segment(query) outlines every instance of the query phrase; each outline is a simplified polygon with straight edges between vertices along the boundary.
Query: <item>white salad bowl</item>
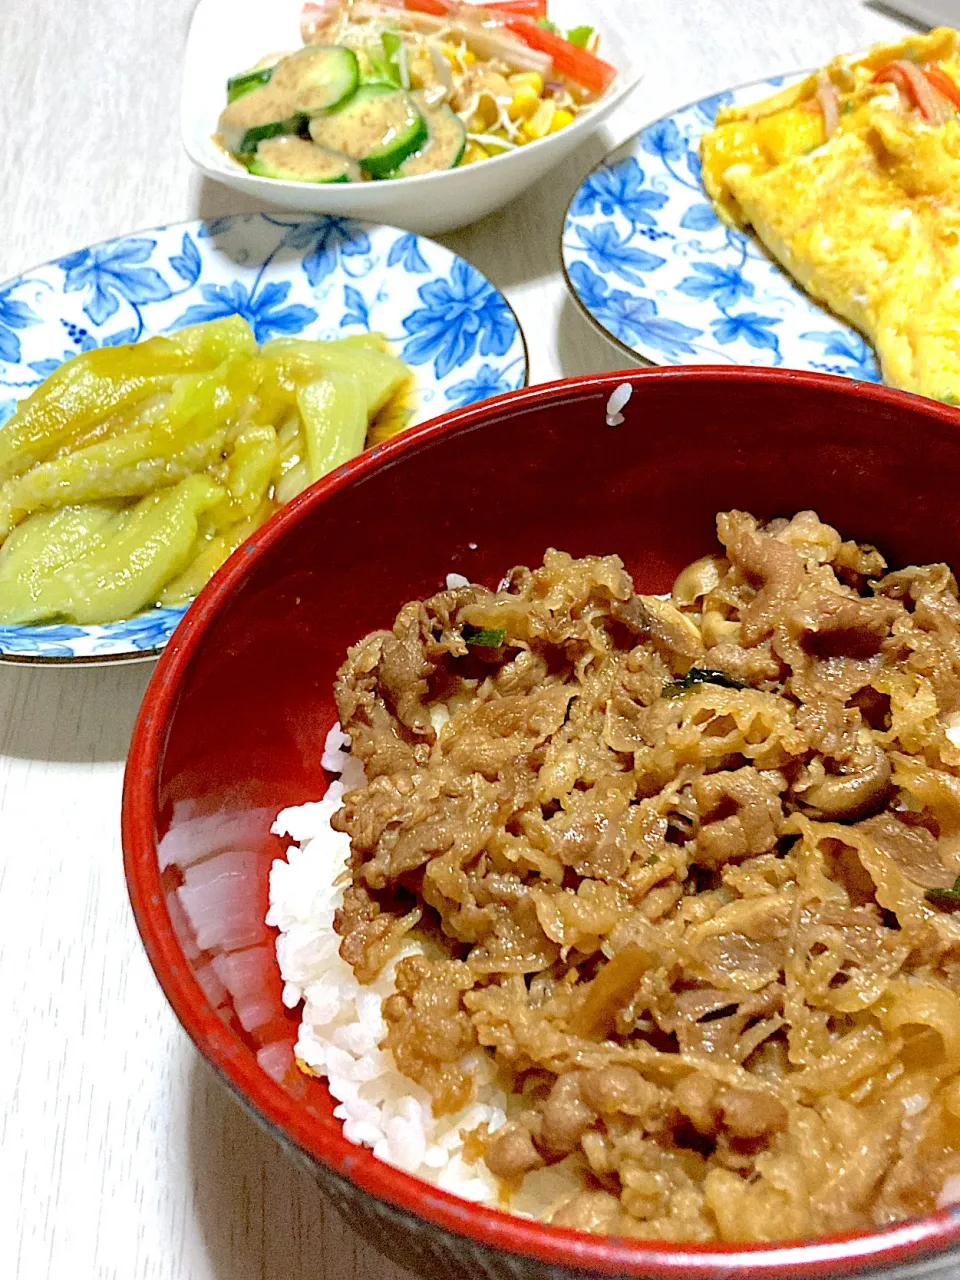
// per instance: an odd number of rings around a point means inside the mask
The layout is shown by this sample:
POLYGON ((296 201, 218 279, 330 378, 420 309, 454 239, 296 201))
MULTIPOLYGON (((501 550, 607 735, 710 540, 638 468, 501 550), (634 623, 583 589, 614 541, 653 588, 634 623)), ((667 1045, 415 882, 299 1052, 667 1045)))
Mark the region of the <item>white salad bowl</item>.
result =
POLYGON ((572 152, 636 86, 641 74, 629 35, 606 0, 551 0, 550 13, 563 29, 587 22, 600 33, 600 55, 618 69, 618 78, 606 93, 561 132, 478 164, 418 177, 349 184, 311 184, 255 177, 213 142, 219 116, 226 103, 226 80, 271 53, 289 52, 302 46, 299 23, 303 0, 198 0, 188 36, 181 99, 181 134, 188 156, 208 177, 274 205, 301 211, 349 216, 377 222, 383 221, 419 234, 437 234, 472 222, 513 200, 572 152))

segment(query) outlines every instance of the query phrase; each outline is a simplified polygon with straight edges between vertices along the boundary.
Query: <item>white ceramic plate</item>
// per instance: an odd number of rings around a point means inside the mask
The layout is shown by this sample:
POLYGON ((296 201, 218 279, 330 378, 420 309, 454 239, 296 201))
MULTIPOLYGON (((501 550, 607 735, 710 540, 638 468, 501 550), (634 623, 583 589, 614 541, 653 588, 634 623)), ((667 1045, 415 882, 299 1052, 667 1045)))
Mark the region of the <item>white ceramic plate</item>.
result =
MULTIPOLYGON (((247 318, 260 342, 279 335, 326 339, 364 331, 383 331, 416 374, 413 423, 526 385, 527 353, 519 324, 505 299, 475 268, 437 244, 400 230, 342 219, 248 214, 149 230, 82 249, 0 285, 0 422, 66 358, 93 348, 132 342, 193 323, 237 313, 247 318)), ((0 626, 0 662, 68 665, 143 660, 160 652, 186 610, 182 608, 150 610, 132 619, 103 626, 0 626)))
POLYGON ((188 156, 207 176, 274 205, 305 211, 348 215, 391 224, 424 234, 434 234, 470 223, 512 200, 564 158, 622 101, 639 80, 639 68, 630 37, 617 18, 609 0, 551 0, 550 11, 562 28, 590 22, 601 35, 601 55, 621 73, 607 94, 567 128, 547 138, 485 162, 423 177, 349 184, 318 185, 278 181, 252 175, 211 141, 224 106, 226 79, 271 53, 300 48, 299 20, 303 0, 200 0, 194 13, 187 42, 181 100, 181 134, 188 156))
POLYGON ((774 77, 709 97, 656 121, 605 159, 580 186, 567 212, 563 234, 563 261, 569 287, 585 313, 617 346, 655 364, 727 363, 817 370, 875 382, 880 380, 875 355, 858 332, 810 299, 768 255, 755 237, 724 226, 717 218, 701 184, 698 146, 702 134, 713 126, 719 106, 754 102, 801 77, 774 77))

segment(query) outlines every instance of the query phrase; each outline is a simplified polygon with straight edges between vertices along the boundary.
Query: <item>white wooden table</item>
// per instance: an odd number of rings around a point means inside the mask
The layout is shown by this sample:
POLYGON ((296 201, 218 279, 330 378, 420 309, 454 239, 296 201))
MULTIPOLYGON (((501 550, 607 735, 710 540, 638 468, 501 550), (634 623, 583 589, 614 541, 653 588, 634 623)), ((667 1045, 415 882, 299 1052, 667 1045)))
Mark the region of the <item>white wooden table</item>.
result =
MULTIPOLYGON (((305 1174, 297 1170, 218 1087, 169 1011, 142 952, 125 895, 119 838, 119 811, 124 755, 150 666, 61 671, 0 668, 0 1276, 28 1280, 400 1280, 402 1275, 340 1221, 305 1174)), ((192 0, 0 0, 0 279, 91 242, 153 225, 252 207, 235 194, 195 175, 178 144, 179 67, 192 0)), ((505 290, 527 332, 534 382, 621 366, 622 357, 592 331, 565 295, 558 258, 562 214, 579 179, 604 152, 665 111, 733 84, 805 66, 902 30, 896 22, 853 0, 620 0, 649 71, 641 88, 608 127, 530 195, 478 225, 443 238, 505 290)))

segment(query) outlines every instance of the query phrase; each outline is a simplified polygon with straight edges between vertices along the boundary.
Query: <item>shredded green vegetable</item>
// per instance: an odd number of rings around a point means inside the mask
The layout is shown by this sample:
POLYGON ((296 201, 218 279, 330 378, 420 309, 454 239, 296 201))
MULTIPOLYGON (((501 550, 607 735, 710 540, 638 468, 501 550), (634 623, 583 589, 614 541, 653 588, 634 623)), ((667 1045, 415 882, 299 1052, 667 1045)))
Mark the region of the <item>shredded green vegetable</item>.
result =
POLYGON ((705 684, 713 684, 732 689, 742 689, 746 687, 744 683, 724 672, 718 670, 693 667, 685 675, 665 685, 662 696, 667 697, 677 697, 689 692, 699 686, 705 684))
POLYGON ((465 624, 462 631, 462 637, 468 646, 488 648, 500 648, 504 641, 506 634, 505 630, 493 629, 483 629, 474 627, 469 624, 465 624))
POLYGON ((960 910, 960 876, 958 876, 951 888, 938 888, 930 889, 925 892, 925 898, 935 906, 948 910, 960 910))

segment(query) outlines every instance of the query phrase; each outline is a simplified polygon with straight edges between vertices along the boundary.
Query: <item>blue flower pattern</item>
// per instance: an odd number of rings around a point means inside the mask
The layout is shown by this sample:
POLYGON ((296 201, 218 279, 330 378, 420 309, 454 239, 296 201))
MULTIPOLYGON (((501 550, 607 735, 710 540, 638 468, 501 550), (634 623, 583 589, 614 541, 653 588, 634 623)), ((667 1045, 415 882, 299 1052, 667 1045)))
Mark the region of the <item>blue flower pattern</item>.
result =
POLYGON ((478 370, 474 378, 462 381, 446 389, 444 397, 451 402, 453 407, 461 408, 513 390, 512 381, 508 374, 509 370, 505 371, 496 366, 484 363, 478 370))
POLYGON ((19 301, 13 296, 16 284, 0 290, 0 360, 15 363, 19 361, 21 352, 21 342, 16 332, 38 322, 38 318, 33 310, 24 301, 19 301))
POLYGON ((736 305, 741 298, 752 297, 754 293, 754 285, 744 278, 742 271, 710 262, 693 262, 692 266, 695 274, 684 278, 677 287, 680 292, 701 301, 712 300, 720 310, 725 312, 736 305))
POLYGON ((145 265, 156 247, 156 241, 147 238, 131 237, 85 249, 61 259, 60 264, 64 273, 63 289, 65 293, 80 291, 88 296, 82 309, 93 323, 100 326, 117 313, 124 300, 139 314, 138 308, 144 304, 164 301, 171 296, 171 288, 155 268, 145 265))
POLYGON ((340 321, 341 329, 355 326, 369 332, 370 328, 369 310, 361 292, 352 286, 348 285, 344 287, 344 304, 346 308, 340 321))
POLYGON ((778 339, 771 331, 772 326, 782 323, 779 317, 766 316, 755 312, 745 312, 735 316, 725 315, 711 322, 711 328, 718 342, 727 345, 738 340, 743 340, 754 348, 771 351, 773 364, 780 364, 782 360, 778 339))
POLYGON ((606 160, 581 185, 568 209, 563 236, 564 265, 573 293, 592 320, 618 341, 652 363, 774 365, 812 369, 869 381, 880 381, 875 355, 857 332, 822 310, 791 281, 750 236, 721 223, 702 187, 698 150, 701 135, 713 125, 720 107, 751 102, 784 83, 782 76, 739 89, 715 94, 651 125, 606 160))
POLYGON ((691 341, 699 336, 700 331, 660 316, 655 302, 651 299, 637 296, 621 290, 611 290, 604 279, 583 263, 577 262, 571 268, 571 280, 591 312, 619 339, 627 345, 643 342, 670 359, 694 352, 691 341))
POLYGON ((645 177, 636 158, 631 156, 612 169, 602 164, 583 184, 575 197, 571 212, 578 217, 589 215, 599 209, 606 218, 612 218, 618 210, 635 226, 656 227, 655 213, 667 203, 667 195, 644 186, 645 177))
POLYGON ((387 259, 387 265, 392 267, 402 263, 407 271, 420 274, 429 272, 429 266, 420 250, 418 237, 412 232, 401 236, 397 239, 391 249, 387 259))
POLYGON ((629 235, 621 236, 614 221, 608 221, 586 228, 580 227, 576 229, 590 260, 601 274, 613 274, 630 283, 643 284, 645 274, 664 265, 666 259, 630 244, 629 235))
MULTIPOLYGON (((18 402, 67 359, 78 353, 172 331, 184 324, 236 314, 246 317, 260 341, 279 335, 331 339, 347 331, 382 331, 404 357, 417 365, 422 404, 415 421, 434 415, 437 401, 453 409, 520 387, 526 382, 526 362, 521 332, 508 305, 481 274, 438 244, 386 227, 372 227, 341 218, 248 214, 162 229, 81 250, 0 286, 0 426, 11 417, 18 402)), ((0 627, 0 654, 23 659, 105 659, 152 655, 166 644, 186 609, 153 609, 132 619, 104 626, 0 627)))
POLYGON ((640 136, 640 145, 645 152, 664 161, 685 161, 689 148, 676 123, 673 118, 665 118, 649 126, 640 136))
POLYGON ((811 362, 812 367, 827 372, 848 376, 859 380, 876 382, 880 380, 873 352, 858 332, 839 329, 835 331, 809 331, 801 335, 805 340, 822 343, 824 360, 811 362), (834 357, 834 361, 828 361, 826 357, 834 357))
POLYGON ((247 320, 253 330, 259 344, 277 336, 295 336, 317 319, 317 313, 313 308, 301 306, 282 306, 290 292, 291 282, 273 282, 262 286, 259 291, 251 290, 239 280, 227 286, 201 284, 199 292, 203 302, 188 307, 173 323, 172 328, 213 320, 236 314, 247 320))
POLYGON ((433 280, 419 288, 418 295, 423 305, 403 320, 403 326, 409 337, 401 351, 401 357, 409 364, 417 366, 432 362, 437 379, 441 380, 470 360, 476 352, 485 357, 507 355, 514 337, 516 322, 504 299, 489 282, 465 262, 458 259, 448 280, 433 280))
POLYGON ((346 260, 353 258, 366 258, 371 252, 370 239, 363 225, 343 217, 326 217, 313 224, 294 224, 286 231, 284 243, 294 250, 308 250, 302 264, 309 283, 316 288, 340 268, 350 275, 363 273, 363 266, 358 263, 359 271, 354 271, 346 260))

